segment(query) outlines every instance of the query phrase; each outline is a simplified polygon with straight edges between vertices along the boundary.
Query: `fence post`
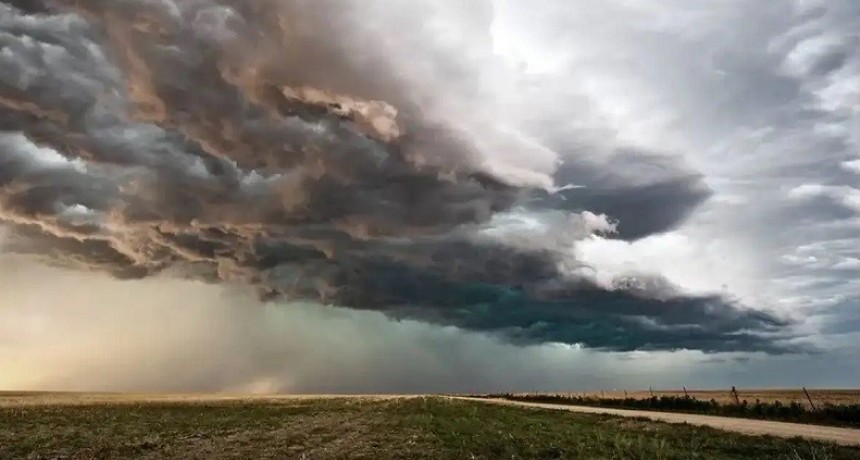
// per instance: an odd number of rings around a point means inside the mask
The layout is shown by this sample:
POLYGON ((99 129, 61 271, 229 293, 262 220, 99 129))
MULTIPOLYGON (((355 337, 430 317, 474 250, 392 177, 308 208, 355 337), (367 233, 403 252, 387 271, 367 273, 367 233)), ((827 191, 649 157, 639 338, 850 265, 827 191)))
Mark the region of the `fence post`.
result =
POLYGON ((802 389, 806 396, 808 400, 813 411, 815 411, 817 410, 810 395, 805 387, 802 387, 802 389))

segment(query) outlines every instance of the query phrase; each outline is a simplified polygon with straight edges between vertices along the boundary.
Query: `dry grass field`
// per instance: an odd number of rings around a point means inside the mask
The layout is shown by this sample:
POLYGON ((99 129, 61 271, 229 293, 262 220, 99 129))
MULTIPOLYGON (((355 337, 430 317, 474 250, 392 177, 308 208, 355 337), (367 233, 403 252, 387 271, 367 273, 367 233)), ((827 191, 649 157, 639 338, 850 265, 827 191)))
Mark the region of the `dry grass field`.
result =
POLYGON ((559 458, 582 459, 860 459, 860 449, 799 440, 748 436, 685 425, 669 425, 644 420, 497 405, 438 397, 405 397, 383 396, 359 397, 256 397, 233 396, 82 394, 60 393, 0 393, 0 459, 242 459, 246 458, 299 459, 448 459, 554 459, 559 458))

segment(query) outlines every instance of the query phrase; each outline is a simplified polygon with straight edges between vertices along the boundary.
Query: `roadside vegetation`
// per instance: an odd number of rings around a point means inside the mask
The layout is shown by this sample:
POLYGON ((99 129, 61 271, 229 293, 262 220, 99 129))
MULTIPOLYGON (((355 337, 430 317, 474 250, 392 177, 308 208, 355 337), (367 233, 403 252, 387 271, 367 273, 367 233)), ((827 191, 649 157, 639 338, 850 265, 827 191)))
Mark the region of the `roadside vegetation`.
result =
POLYGON ((704 400, 689 396, 655 396, 648 398, 606 398, 591 396, 559 395, 548 394, 508 394, 484 395, 479 397, 497 398, 517 401, 627 409, 691 413, 812 424, 851 427, 860 427, 860 404, 836 404, 826 403, 815 408, 793 401, 786 403, 779 401, 764 402, 757 399, 751 402, 746 399, 739 399, 734 402, 719 402, 714 399, 704 400))
POLYGON ((501 459, 787 459, 860 459, 860 449, 800 440, 748 436, 686 425, 668 425, 644 420, 497 405, 435 397, 371 398, 144 401, 137 400, 52 404, 0 404, 0 459, 124 459, 128 458, 171 459, 283 458, 294 459, 501 459))

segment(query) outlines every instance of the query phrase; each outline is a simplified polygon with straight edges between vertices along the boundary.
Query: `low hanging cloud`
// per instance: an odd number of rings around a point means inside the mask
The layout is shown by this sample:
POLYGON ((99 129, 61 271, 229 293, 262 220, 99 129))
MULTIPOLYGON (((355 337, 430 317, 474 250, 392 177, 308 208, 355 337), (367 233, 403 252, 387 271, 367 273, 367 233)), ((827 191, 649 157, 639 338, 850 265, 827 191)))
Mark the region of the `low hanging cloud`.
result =
POLYGON ((493 334, 519 344, 558 342, 612 350, 788 351, 789 322, 747 307, 723 295, 691 296, 656 275, 635 273, 606 282, 573 255, 578 242, 591 238, 638 239, 675 228, 710 195, 698 174, 666 154, 602 146, 602 157, 580 152, 592 148, 537 113, 527 123, 502 109, 502 102, 474 93, 481 86, 473 67, 499 65, 481 36, 453 37, 472 44, 457 54, 416 24, 432 24, 440 16, 471 34, 487 34, 492 8, 481 1, 444 9, 434 2, 334 1, 123 0, 99 1, 52 0, 32 2, 0 1, 0 220, 7 229, 5 251, 34 255, 63 267, 108 273, 124 279, 166 275, 254 288, 263 299, 300 300, 382 312, 387 316, 493 334), (548 127, 543 135, 534 135, 534 125, 548 127))

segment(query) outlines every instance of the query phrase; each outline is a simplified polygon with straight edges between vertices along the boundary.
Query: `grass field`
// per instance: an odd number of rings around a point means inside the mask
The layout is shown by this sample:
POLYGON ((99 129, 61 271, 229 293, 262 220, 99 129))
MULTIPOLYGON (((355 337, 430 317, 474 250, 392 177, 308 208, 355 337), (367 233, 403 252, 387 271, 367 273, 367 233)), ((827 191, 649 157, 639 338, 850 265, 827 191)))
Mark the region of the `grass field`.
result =
POLYGON ((669 425, 638 420, 501 406, 436 397, 306 398, 204 398, 189 396, 34 394, 0 394, 0 459, 205 458, 368 458, 487 458, 710 459, 860 459, 860 450, 798 440, 745 436, 683 425, 669 425))

